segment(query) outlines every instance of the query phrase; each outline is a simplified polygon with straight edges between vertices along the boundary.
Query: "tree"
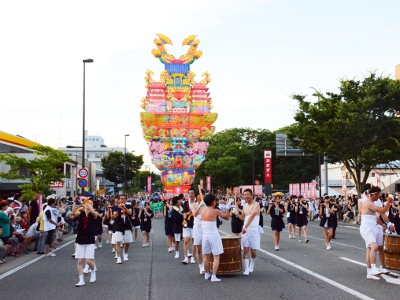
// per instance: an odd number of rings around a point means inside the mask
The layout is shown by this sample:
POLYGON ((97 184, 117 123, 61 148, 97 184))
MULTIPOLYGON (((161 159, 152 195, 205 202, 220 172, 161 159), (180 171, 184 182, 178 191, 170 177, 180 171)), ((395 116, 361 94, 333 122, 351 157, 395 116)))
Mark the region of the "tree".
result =
POLYGON ((56 181, 62 181, 63 175, 63 167, 64 163, 70 160, 67 154, 61 151, 52 148, 48 146, 41 146, 32 146, 31 148, 38 157, 36 157, 30 160, 26 158, 7 153, 8 154, 0 154, 0 161, 4 161, 6 164, 11 166, 11 169, 5 173, 0 173, 0 178, 4 178, 12 180, 19 179, 28 179, 30 182, 19 185, 22 190, 23 199, 31 199, 34 194, 45 194, 50 184, 56 181), (23 172, 26 174, 21 174, 23 172))
MULTIPOLYGON (((110 181, 117 185, 123 183, 124 183, 124 153, 117 151, 113 151, 115 152, 110 152, 107 156, 102 158, 101 161, 105 178, 110 181)), ((126 166, 126 181, 131 182, 143 164, 143 155, 137 156, 128 151, 125 158, 126 166)))
POLYGON ((299 107, 295 114, 295 123, 288 128, 288 136, 293 146, 298 146, 307 153, 325 153, 328 157, 330 163, 342 163, 353 178, 359 194, 365 184, 370 172, 376 165, 381 163, 390 164, 400 156, 400 121, 397 114, 400 109, 400 82, 387 77, 381 76, 371 73, 361 81, 357 80, 340 80, 339 93, 327 92, 326 95, 316 91, 318 98, 316 103, 305 101, 305 95, 293 95, 292 98, 298 101, 299 107))

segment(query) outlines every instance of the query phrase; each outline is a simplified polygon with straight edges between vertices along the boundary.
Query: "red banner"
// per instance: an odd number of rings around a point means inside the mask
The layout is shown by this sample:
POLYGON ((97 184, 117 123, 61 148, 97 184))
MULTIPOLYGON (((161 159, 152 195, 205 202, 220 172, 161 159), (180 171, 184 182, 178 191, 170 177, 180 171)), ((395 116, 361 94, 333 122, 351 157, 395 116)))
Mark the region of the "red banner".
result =
POLYGON ((289 194, 290 196, 294 194, 293 189, 293 184, 289 184, 289 194))
POLYGON ((211 191, 211 176, 206 176, 206 191, 211 191))
POLYGON ((200 179, 200 185, 201 189, 204 189, 204 180, 202 179, 200 179))
POLYGON ((265 149, 264 152, 264 182, 267 183, 272 183, 272 151, 269 149, 265 149))
POLYGON ((54 181, 56 182, 51 182, 51 183, 49 187, 52 188, 63 188, 64 186, 64 182, 62 181, 54 181))
POLYGON ((147 193, 151 194, 152 185, 152 181, 151 176, 147 176, 147 193))

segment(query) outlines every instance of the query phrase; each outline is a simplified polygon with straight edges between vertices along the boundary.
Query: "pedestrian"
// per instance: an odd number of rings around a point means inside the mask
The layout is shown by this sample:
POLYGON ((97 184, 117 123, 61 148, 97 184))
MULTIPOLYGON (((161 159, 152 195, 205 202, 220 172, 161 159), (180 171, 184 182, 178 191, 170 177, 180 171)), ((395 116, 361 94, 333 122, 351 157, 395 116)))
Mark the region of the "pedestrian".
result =
POLYGON ((325 197, 324 195, 324 202, 320 204, 319 212, 321 221, 320 220, 320 225, 324 230, 324 234, 326 249, 331 251, 331 247, 330 242, 333 236, 333 230, 336 225, 335 220, 331 215, 335 213, 336 209, 334 205, 330 203, 330 197, 326 195, 325 197))
POLYGON ((31 225, 36 222, 36 220, 39 215, 39 208, 38 201, 40 197, 40 195, 35 193, 34 198, 29 204, 28 213, 28 218, 30 222, 30 226, 31 225))
POLYGON ((56 201, 54 198, 51 198, 47 200, 47 206, 44 212, 43 218, 44 222, 44 230, 47 234, 45 242, 46 253, 46 257, 52 257, 56 256, 56 254, 52 252, 50 252, 50 246, 52 245, 53 241, 53 237, 56 231, 59 227, 59 223, 57 223, 58 217, 58 209, 55 207, 56 201))
POLYGON ((189 199, 183 203, 183 219, 184 217, 183 226, 183 230, 182 230, 184 242, 184 260, 181 262, 188 265, 190 257, 190 263, 193 264, 195 263, 195 259, 189 251, 190 243, 192 244, 192 253, 194 252, 193 245, 193 231, 194 219, 193 214, 191 210, 192 207, 195 202, 195 191, 192 187, 188 191, 189 199))
POLYGON ((235 204, 231 206, 230 210, 231 224, 231 229, 232 233, 236 236, 240 236, 243 226, 243 220, 242 220, 237 216, 243 214, 243 206, 241 206, 241 200, 242 199, 234 197, 236 198, 235 204))
POLYGON ((196 256, 200 272, 200 274, 205 274, 205 270, 203 261, 202 246, 202 238, 203 234, 202 223, 201 213, 202 213, 206 206, 203 200, 204 190, 199 189, 195 191, 195 196, 197 201, 192 205, 192 212, 194 217, 193 232, 193 241, 194 251, 193 256, 196 256))
POLYGON ((295 195, 291 195, 290 198, 289 202, 287 202, 285 210, 287 211, 287 220, 289 236, 289 239, 293 239, 295 238, 296 230, 296 219, 295 202, 297 198, 297 196, 295 195))
POLYGON ((170 200, 165 200, 163 206, 163 215, 165 220, 164 223, 164 228, 167 239, 168 252, 173 252, 174 250, 174 221, 172 217, 172 199, 168 199, 170 200))
POLYGON ((213 209, 216 204, 216 199, 215 195, 211 194, 207 194, 204 198, 204 202, 206 206, 202 212, 201 215, 203 232, 202 241, 203 259, 205 271, 205 279, 208 280, 211 276, 211 282, 218 282, 222 280, 216 277, 219 265, 219 259, 220 255, 224 252, 223 248, 222 241, 217 228, 216 223, 217 218, 220 217, 226 220, 229 220, 229 210, 226 210, 224 213, 219 210, 213 209), (211 252, 213 255, 213 265, 212 276, 210 273, 210 269, 209 265, 211 252))
POLYGON ((258 203, 253 200, 253 194, 251 189, 244 189, 244 198, 246 203, 243 207, 243 214, 238 217, 243 220, 244 224, 242 230, 242 240, 243 256, 245 268, 243 275, 249 275, 250 272, 253 272, 256 258, 257 254, 256 250, 260 249, 259 217, 260 207, 258 203), (249 258, 249 252, 251 252, 250 259, 249 258))
POLYGON ((149 245, 151 226, 152 228, 151 220, 154 216, 153 212, 150 208, 150 206, 148 202, 146 202, 143 209, 140 209, 139 214, 140 221, 141 227, 140 227, 142 235, 142 239, 143 247, 148 247, 149 245))
POLYGON ((176 196, 172 198, 172 217, 174 221, 174 227, 175 247, 175 259, 179 259, 179 244, 181 239, 183 228, 183 209, 181 205, 181 201, 180 197, 176 196))
POLYGON ((271 218, 271 228, 273 232, 274 236, 273 237, 274 242, 275 250, 276 251, 280 250, 279 246, 280 238, 280 233, 285 226, 284 224, 283 217, 285 211, 284 207, 280 202, 280 198, 278 197, 274 199, 271 199, 269 207, 267 214, 270 214, 271 218))
POLYGON ((307 229, 308 219, 307 219, 309 207, 307 201, 304 197, 300 195, 298 198, 298 200, 295 204, 296 220, 296 224, 298 228, 298 235, 299 243, 301 243, 302 242, 301 231, 303 231, 305 239, 305 243, 309 242, 307 229))
POLYGON ((94 258, 95 252, 95 245, 96 227, 98 226, 96 220, 99 216, 99 213, 94 210, 92 200, 85 199, 81 209, 76 210, 76 202, 74 201, 73 207, 74 215, 78 218, 79 222, 77 230, 76 243, 75 258, 78 259, 77 266, 79 281, 76 285, 78 287, 85 285, 84 276, 84 268, 85 260, 87 265, 89 265, 91 271, 91 275, 90 282, 92 283, 96 281, 96 270, 94 258))

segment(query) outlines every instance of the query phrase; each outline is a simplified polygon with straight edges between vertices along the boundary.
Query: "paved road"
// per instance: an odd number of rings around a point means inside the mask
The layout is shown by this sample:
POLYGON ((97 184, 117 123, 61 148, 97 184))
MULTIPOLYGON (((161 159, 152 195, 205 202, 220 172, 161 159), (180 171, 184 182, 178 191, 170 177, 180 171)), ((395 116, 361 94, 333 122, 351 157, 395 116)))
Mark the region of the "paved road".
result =
MULTIPOLYGON (((32 299, 91 299, 95 297, 126 299, 219 299, 223 298, 280 299, 397 299, 400 291, 400 285, 389 283, 383 278, 378 282, 366 280, 366 268, 360 265, 364 260, 364 244, 355 225, 338 226, 337 239, 332 242, 332 251, 325 250, 322 231, 317 222, 310 222, 309 227, 310 243, 298 243, 297 239, 288 239, 287 231, 282 233, 280 251, 274 251, 272 233, 269 227, 265 226, 259 253, 254 272, 247 276, 237 273, 219 276, 223 281, 215 284, 205 280, 199 273, 197 264, 182 265, 179 260, 174 259, 174 253, 167 253, 166 241, 163 230, 163 220, 154 220, 150 247, 142 249, 141 244, 135 243, 130 251, 130 261, 120 265, 116 265, 110 246, 104 246, 96 251, 97 271, 97 282, 90 284, 86 275, 86 286, 79 288, 74 287, 77 280, 76 261, 70 257, 73 251, 72 236, 65 238, 64 243, 56 252, 57 257, 51 258, 30 254, 0 266, 0 293, 2 299, 20 299, 28 297, 32 299), (26 261, 28 265, 18 270, 14 267, 26 261)), ((230 223, 225 221, 221 228, 221 235, 230 235, 230 223)), ((269 225, 269 217, 265 218, 265 225, 269 225)))

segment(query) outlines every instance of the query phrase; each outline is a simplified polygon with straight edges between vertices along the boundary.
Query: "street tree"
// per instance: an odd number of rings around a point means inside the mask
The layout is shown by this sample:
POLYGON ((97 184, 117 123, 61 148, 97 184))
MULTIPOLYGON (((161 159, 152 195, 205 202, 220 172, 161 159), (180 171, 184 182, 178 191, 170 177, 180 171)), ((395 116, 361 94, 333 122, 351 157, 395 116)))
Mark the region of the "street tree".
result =
MULTIPOLYGON (((116 185, 124 183, 124 153, 119 151, 110 152, 110 153, 101 159, 104 175, 106 179, 116 184, 116 185)), ((126 181, 129 182, 133 180, 135 176, 137 176, 139 170, 143 164, 143 155, 139 155, 137 156, 130 152, 128 152, 125 157, 126 169, 126 181)))
POLYGON ((318 100, 314 103, 305 100, 306 96, 296 94, 291 97, 298 101, 298 109, 295 113, 294 118, 296 122, 289 127, 287 132, 293 146, 297 146, 308 153, 326 153, 329 163, 342 163, 353 178, 359 194, 366 182, 370 172, 377 164, 390 164, 400 157, 400 122, 398 115, 400 108, 400 82, 384 75, 378 76, 374 72, 360 80, 340 80, 339 93, 330 92, 322 93, 315 90, 318 100))
POLYGON ((0 173, 0 178, 4 178, 12 180, 19 179, 25 179, 27 182, 18 186, 22 189, 22 194, 24 199, 31 199, 34 194, 45 194, 52 182, 61 181, 64 176, 63 172, 64 168, 63 167, 64 163, 70 161, 68 155, 61 151, 52 148, 48 146, 38 145, 40 146, 32 146, 31 148, 37 156, 32 159, 27 158, 8 153, 6 154, 0 154, 0 160, 12 167, 8 172, 0 173))

